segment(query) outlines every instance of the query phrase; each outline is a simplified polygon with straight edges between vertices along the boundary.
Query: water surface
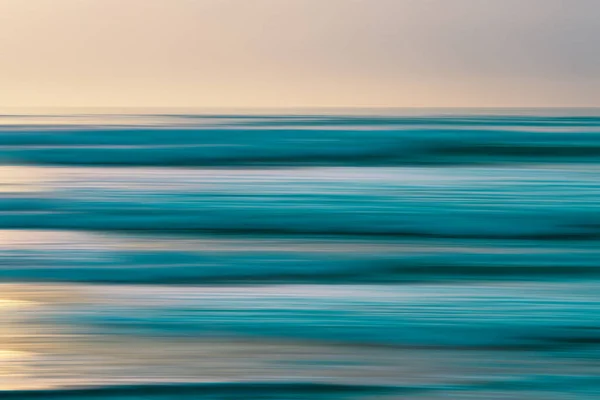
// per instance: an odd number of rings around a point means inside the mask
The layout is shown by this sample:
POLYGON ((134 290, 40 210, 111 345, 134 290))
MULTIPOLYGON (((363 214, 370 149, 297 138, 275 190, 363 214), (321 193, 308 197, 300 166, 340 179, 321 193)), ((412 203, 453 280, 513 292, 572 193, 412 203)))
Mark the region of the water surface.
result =
POLYGON ((600 113, 596 110, 512 110, 308 110, 250 111, 146 110, 47 110, 6 112, 0 119, 0 387, 2 399, 441 399, 597 399, 600 394, 599 375, 600 289, 600 113))

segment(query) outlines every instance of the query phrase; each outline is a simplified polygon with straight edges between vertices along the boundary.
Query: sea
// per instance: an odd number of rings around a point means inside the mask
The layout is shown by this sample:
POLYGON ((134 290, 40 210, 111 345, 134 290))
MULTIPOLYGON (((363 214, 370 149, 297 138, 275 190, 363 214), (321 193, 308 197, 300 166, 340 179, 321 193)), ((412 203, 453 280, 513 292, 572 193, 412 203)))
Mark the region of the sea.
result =
POLYGON ((272 110, 164 109, 79 109, 3 109, 0 115, 0 400, 254 400, 346 400, 433 399, 600 400, 600 109, 276 109, 272 110))

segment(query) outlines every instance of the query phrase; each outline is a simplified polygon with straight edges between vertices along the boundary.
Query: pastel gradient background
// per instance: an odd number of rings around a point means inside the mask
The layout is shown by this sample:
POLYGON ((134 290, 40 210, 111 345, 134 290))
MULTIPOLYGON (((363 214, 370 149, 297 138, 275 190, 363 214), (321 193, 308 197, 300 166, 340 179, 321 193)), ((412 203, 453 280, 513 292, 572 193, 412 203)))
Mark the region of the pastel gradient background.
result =
POLYGON ((600 5, 596 0, 4 0, 0 1, 0 106, 175 107, 382 107, 598 107, 600 52, 596 51, 600 27, 597 21, 600 5))

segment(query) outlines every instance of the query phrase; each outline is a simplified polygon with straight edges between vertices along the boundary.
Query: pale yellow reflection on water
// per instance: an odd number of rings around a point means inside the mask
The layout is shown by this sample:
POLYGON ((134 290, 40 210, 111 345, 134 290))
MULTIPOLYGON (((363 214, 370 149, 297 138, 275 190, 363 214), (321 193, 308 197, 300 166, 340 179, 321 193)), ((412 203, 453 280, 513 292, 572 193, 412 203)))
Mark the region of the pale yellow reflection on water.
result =
MULTIPOLYGON (((31 379, 29 367, 32 358, 35 354, 31 352, 20 349, 22 340, 27 334, 25 327, 19 321, 23 316, 24 309, 36 305, 35 301, 11 298, 0 298, 0 390, 31 389, 37 388, 31 379)), ((0 296, 8 296, 12 297, 19 293, 15 290, 15 286, 6 286, 0 293, 0 296)))

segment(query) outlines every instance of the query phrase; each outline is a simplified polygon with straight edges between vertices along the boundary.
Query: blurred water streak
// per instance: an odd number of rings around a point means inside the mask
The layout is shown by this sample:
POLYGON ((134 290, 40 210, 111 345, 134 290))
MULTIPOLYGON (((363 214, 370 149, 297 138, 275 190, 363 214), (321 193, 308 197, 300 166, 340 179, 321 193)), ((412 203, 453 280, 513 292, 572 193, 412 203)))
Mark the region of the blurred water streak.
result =
POLYGON ((2 399, 87 398, 149 399, 244 398, 309 399, 466 398, 491 399, 596 399, 600 395, 599 368, 600 296, 600 113, 594 110, 399 111, 395 110, 223 113, 148 110, 142 113, 13 114, 0 116, 0 386, 2 399))

